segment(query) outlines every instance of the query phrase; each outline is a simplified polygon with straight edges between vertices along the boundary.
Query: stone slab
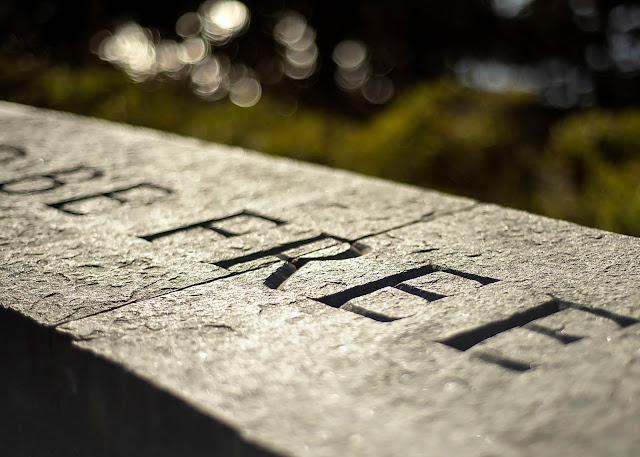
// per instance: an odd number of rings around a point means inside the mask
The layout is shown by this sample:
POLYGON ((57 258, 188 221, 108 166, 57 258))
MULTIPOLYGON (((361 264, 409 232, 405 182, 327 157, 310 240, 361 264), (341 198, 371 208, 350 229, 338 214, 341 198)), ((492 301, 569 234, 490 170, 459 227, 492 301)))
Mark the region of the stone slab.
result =
MULTIPOLYGON (((0 305, 23 319, 31 319, 88 359, 109 362, 111 376, 120 370, 151 392, 163 391, 172 399, 154 403, 147 414, 160 418, 181 403, 181 420, 199 430, 205 417, 231 431, 208 446, 192 437, 190 450, 228 452, 232 442, 237 455, 395 455, 634 456, 640 454, 640 240, 439 193, 158 132, 0 102, 0 305)), ((86 373, 67 377, 78 385, 100 386, 109 401, 129 401, 127 392, 102 389, 110 378, 86 373)), ((128 447, 109 434, 112 453, 124 455, 150 446, 128 447)), ((100 419, 114 430, 125 417, 113 413, 100 419)), ((48 348, 39 342, 34 349, 46 361, 48 348)), ((76 374, 79 361, 64 368, 76 374)), ((78 406, 73 415, 88 414, 78 406)))

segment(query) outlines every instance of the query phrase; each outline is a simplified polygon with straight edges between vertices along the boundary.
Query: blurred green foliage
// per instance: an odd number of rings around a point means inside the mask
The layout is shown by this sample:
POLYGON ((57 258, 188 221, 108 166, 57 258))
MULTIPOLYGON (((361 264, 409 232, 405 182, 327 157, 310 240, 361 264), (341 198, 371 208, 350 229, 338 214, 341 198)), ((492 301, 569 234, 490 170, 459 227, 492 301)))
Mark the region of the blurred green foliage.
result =
POLYGON ((514 93, 489 93, 466 88, 447 80, 426 82, 401 95, 390 105, 367 120, 348 118, 337 114, 292 107, 266 96, 253 108, 240 108, 227 101, 209 102, 195 98, 184 82, 171 81, 134 84, 118 71, 106 66, 74 68, 23 62, 4 62, 0 82, 0 98, 21 103, 56 109, 154 128, 259 150, 267 153, 315 162, 491 201, 613 231, 640 236, 640 111, 607 112, 597 109, 566 113, 542 108, 531 96, 514 93))
POLYGON ((546 182, 537 195, 537 206, 540 211, 555 217, 560 217, 618 232, 640 235, 640 110, 624 111, 615 113, 592 110, 571 116, 559 122, 551 128, 545 159, 546 182))

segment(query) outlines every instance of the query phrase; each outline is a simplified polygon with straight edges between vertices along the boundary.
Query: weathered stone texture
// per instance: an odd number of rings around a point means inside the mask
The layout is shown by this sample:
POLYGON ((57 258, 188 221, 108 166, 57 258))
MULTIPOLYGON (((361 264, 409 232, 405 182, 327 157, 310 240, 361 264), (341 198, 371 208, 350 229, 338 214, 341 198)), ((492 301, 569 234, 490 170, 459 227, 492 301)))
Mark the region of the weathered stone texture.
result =
MULTIPOLYGON (((395 455, 634 456, 640 454, 640 240, 465 199, 157 132, 8 104, 0 104, 0 295, 0 304, 70 337, 74 345, 133 374, 153 388, 161 388, 206 416, 229 425, 246 441, 284 455, 395 455)), ((163 415, 162 403, 152 414, 163 415)))

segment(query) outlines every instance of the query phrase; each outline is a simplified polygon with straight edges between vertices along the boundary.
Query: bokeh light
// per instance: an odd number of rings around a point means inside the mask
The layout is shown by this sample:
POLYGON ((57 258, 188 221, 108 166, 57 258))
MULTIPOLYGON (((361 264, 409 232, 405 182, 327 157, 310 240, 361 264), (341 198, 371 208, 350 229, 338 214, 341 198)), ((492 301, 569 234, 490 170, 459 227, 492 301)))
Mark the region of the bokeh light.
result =
POLYGON ((594 84, 585 68, 574 65, 562 59, 547 59, 536 65, 518 65, 494 60, 484 61, 466 58, 457 62, 454 69, 460 82, 466 86, 494 92, 502 92, 513 91, 528 92, 540 96, 544 104, 557 108, 570 108, 576 106, 589 106, 593 101, 594 84))
POLYGON ((283 11, 279 13, 279 18, 274 27, 273 32, 274 38, 279 45, 279 52, 283 61, 282 71, 289 78, 295 80, 304 80, 312 76, 318 68, 318 62, 319 52, 316 42, 316 31, 299 12, 292 11, 283 11))
POLYGON ((318 50, 317 45, 313 44, 303 50, 287 49, 285 55, 287 61, 296 67, 303 68, 307 68, 312 66, 316 61, 318 57, 318 50))
MULTIPOLYGON (((262 97, 262 86, 254 70, 242 63, 234 63, 222 52, 214 52, 215 48, 222 46, 245 31, 249 24, 250 14, 246 6, 240 1, 206 1, 200 7, 199 12, 188 12, 179 17, 176 23, 176 34, 183 38, 182 42, 155 37, 151 31, 134 22, 129 22, 117 28, 113 34, 107 31, 101 31, 94 36, 92 48, 101 58, 121 68, 135 81, 143 81, 156 77, 160 78, 181 79, 188 76, 194 93, 209 101, 221 100, 228 96, 231 102, 242 107, 254 106, 262 97)), ((287 48, 286 56, 289 62, 297 68, 306 68, 317 60, 318 50, 315 44, 315 31, 309 29, 304 36, 308 43, 305 47, 300 44, 287 48)))
POLYGON ((393 97, 395 90, 393 82, 387 74, 392 71, 387 62, 383 61, 382 72, 376 73, 370 57, 370 53, 367 47, 362 41, 349 39, 340 42, 333 48, 332 59, 336 65, 336 69, 334 73, 334 81, 341 90, 351 93, 359 93, 368 103, 379 105, 386 103, 393 97))
POLYGON ((251 107, 258 103, 262 94, 262 89, 259 81, 252 77, 243 77, 232 84, 230 91, 230 100, 235 104, 242 107, 251 107))
POLYGON ((367 57, 367 51, 365 46, 362 42, 354 40, 346 40, 339 43, 334 49, 332 57, 338 67, 347 70, 351 70, 360 67, 364 62, 367 57))
POLYGON ((200 15, 196 12, 188 12, 180 16, 176 24, 176 33, 181 36, 185 38, 190 38, 195 37, 199 35, 202 29, 202 19, 200 15))
POLYGON ((337 66, 334 76, 335 82, 339 88, 347 92, 354 91, 363 87, 370 77, 372 72, 371 66, 367 58, 368 54, 366 47, 362 42, 354 40, 346 40, 339 43, 333 50, 332 57, 337 66))
POLYGON ((568 0, 569 6, 572 12, 574 21, 579 28, 586 32, 595 32, 599 30, 600 26, 600 19, 599 14, 595 0, 568 0))
POLYGON ((157 71, 166 73, 170 76, 174 76, 178 77, 185 65, 179 56, 181 49, 178 43, 172 40, 161 40, 156 48, 156 57, 157 71))
POLYGON ((609 53, 615 65, 620 72, 625 73, 632 73, 640 71, 640 6, 627 4, 622 4, 614 8, 610 13, 608 21, 608 35, 609 53))
POLYGON ((364 85, 362 89, 362 93, 365 99, 371 103, 379 105, 386 103, 394 96, 394 85, 390 78, 386 76, 379 76, 377 75, 370 78, 364 85))
POLYGON ((284 11, 280 13, 280 18, 274 28, 274 38, 281 44, 285 46, 291 45, 302 39, 307 29, 307 21, 302 15, 294 11, 284 11))
POLYGON ((220 59, 216 57, 210 56, 191 69, 190 78, 194 86, 194 92, 198 95, 206 99, 213 100, 219 100, 227 96, 229 85, 229 77, 228 79, 229 67, 228 62, 224 59, 220 59))
POLYGON ((116 29, 115 33, 104 38, 99 47, 98 53, 101 58, 116 65, 122 69, 135 81, 144 81, 156 75, 156 50, 154 44, 151 39, 151 34, 147 29, 143 29, 140 25, 134 22, 129 22, 122 25, 116 29))
POLYGON ((341 89, 348 92, 357 90, 364 85, 371 75, 371 66, 367 63, 353 69, 345 69, 339 66, 334 75, 334 79, 337 86, 341 89))
POLYGON ((248 8, 241 2, 230 0, 216 0, 203 3, 201 8, 204 25, 204 36, 215 44, 222 44, 227 42, 234 37, 242 33, 249 24, 250 16, 248 8))
POLYGON ((589 105, 593 102, 592 97, 594 89, 593 82, 584 68, 578 67, 562 59, 549 59, 541 63, 538 67, 537 76, 539 80, 539 93, 542 97, 544 102, 549 105, 558 108, 569 108, 580 105, 585 106, 589 105))
POLYGON ((202 38, 189 38, 181 43, 178 50, 178 59, 185 64, 195 64, 201 62, 210 52, 208 44, 202 38))
POLYGON ((526 9, 534 0, 491 0, 492 6, 494 11, 497 15, 507 19, 512 19, 522 14, 526 9))
MULTIPOLYGON (((311 77, 321 69, 321 52, 317 43, 317 32, 304 15, 296 11, 284 10, 276 13, 272 31, 275 47, 275 56, 262 55, 257 62, 256 70, 238 61, 240 43, 234 43, 235 48, 227 48, 230 42, 246 31, 250 24, 250 12, 242 2, 229 0, 210 0, 201 4, 197 12, 192 11, 182 14, 175 23, 175 30, 179 40, 163 39, 156 30, 151 31, 134 22, 129 22, 117 28, 115 32, 101 31, 94 36, 91 46, 100 57, 124 70, 134 81, 143 81, 155 78, 179 80, 188 77, 194 93, 208 100, 220 100, 227 97, 238 106, 249 107, 258 102, 262 96, 262 84, 275 85, 287 80, 302 87, 309 87, 315 82, 311 77)), ((395 88, 389 74, 393 65, 383 59, 374 65, 371 52, 363 42, 355 39, 346 39, 336 44, 331 55, 335 64, 334 81, 340 90, 372 104, 385 104, 394 96, 395 88)))

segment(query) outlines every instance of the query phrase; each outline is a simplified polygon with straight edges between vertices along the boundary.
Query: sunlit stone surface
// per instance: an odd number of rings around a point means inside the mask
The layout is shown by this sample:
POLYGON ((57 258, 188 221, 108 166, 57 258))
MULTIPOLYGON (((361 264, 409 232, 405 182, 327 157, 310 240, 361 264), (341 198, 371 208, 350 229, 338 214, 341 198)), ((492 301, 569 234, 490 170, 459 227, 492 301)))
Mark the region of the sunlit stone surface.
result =
MULTIPOLYGON (((0 438, 4 455, 261 455, 326 456, 360 455, 443 456, 636 456, 640 454, 640 259, 640 240, 447 195, 149 130, 3 103, 0 107, 0 327, 2 354, 0 438)), ((235 102, 249 104, 257 90, 248 73, 237 70, 235 102)), ((291 17, 276 30, 284 42, 304 35, 301 24, 291 17)), ((337 61, 356 63, 365 58, 352 42, 337 52, 337 61)), ((198 80, 205 87, 218 82, 218 64, 208 60, 198 80)), ((197 27, 186 22, 183 35, 190 36, 197 27)))

